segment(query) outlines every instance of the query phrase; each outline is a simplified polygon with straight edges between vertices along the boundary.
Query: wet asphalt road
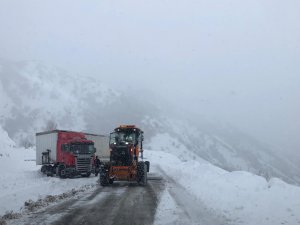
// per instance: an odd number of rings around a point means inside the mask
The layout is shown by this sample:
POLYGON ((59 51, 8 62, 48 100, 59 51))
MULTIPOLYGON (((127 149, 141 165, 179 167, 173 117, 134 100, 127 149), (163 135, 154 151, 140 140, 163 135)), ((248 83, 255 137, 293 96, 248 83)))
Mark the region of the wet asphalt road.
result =
POLYGON ((111 186, 105 187, 97 187, 96 190, 90 191, 78 199, 71 199, 51 207, 49 207, 42 211, 33 214, 21 223, 23 224, 34 224, 71 225, 87 225, 91 224, 112 225, 142 225, 140 224, 148 225, 153 224, 156 210, 159 200, 160 194, 164 188, 163 180, 161 178, 153 177, 150 174, 148 184, 145 186, 141 186, 136 183, 120 182, 115 183, 111 186))
POLYGON ((10 222, 8 225, 17 225, 21 224, 28 225, 98 225, 151 225, 155 224, 160 225, 226 225, 235 224, 234 221, 229 220, 219 212, 212 211, 207 206, 174 180, 169 177, 159 168, 159 176, 150 173, 147 186, 141 186, 136 183, 120 182, 115 182, 112 186, 102 187, 99 185, 95 188, 87 190, 80 195, 57 204, 42 209, 37 212, 26 215, 19 219, 10 222))

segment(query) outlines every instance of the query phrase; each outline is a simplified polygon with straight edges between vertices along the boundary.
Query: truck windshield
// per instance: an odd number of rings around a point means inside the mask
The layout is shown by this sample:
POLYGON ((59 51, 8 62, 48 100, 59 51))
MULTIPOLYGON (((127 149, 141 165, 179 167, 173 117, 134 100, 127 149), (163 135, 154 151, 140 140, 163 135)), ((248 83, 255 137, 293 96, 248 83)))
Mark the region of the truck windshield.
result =
POLYGON ((111 133, 110 138, 110 144, 118 144, 116 145, 123 144, 134 143, 136 138, 136 134, 133 132, 128 132, 120 131, 122 132, 117 132, 111 133))
POLYGON ((93 154, 94 152, 94 145, 92 144, 85 144, 79 143, 81 144, 72 144, 70 147, 70 151, 76 154, 93 154))

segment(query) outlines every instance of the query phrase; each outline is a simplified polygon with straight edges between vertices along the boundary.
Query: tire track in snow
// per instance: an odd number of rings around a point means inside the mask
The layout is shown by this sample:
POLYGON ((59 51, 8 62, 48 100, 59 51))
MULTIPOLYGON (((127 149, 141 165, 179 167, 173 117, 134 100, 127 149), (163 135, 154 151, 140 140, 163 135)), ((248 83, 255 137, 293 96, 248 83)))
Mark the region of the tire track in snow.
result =
MULTIPOLYGON (((157 169, 163 176, 166 181, 166 187, 165 192, 161 200, 162 201, 164 200, 169 202, 168 205, 161 205, 162 208, 157 210, 166 210, 166 213, 175 217, 175 219, 170 216, 169 219, 164 217, 163 213, 157 214, 157 221, 155 225, 165 224, 180 225, 186 224, 195 225, 229 225, 230 221, 225 216, 219 215, 215 212, 206 207, 205 204, 198 199, 190 193, 182 186, 170 177, 158 166, 157 169)), ((163 204, 163 202, 160 203, 163 204)), ((157 207, 160 208, 160 206, 157 207)))

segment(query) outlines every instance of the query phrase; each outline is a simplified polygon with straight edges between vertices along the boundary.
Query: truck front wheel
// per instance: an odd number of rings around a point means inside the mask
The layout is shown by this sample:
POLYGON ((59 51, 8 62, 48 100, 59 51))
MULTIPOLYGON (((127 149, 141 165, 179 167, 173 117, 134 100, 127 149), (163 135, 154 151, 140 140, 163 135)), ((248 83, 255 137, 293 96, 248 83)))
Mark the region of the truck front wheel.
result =
POLYGON ((41 172, 45 174, 47 170, 47 166, 45 165, 44 164, 41 168, 41 172))
POLYGON ((66 177, 65 166, 64 164, 59 164, 61 165, 58 165, 57 169, 57 173, 60 178, 65 178, 66 177))
POLYGON ((147 183, 147 165, 142 161, 140 162, 138 162, 137 169, 137 182, 142 185, 146 185, 147 183))

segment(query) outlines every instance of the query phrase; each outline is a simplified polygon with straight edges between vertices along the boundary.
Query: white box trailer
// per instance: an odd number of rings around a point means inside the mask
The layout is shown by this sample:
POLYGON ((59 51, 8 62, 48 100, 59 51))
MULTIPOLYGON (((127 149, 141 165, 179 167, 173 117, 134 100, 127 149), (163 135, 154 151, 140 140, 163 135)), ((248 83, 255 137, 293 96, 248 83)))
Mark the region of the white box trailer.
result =
MULTIPOLYGON (((58 134, 59 130, 55 130, 53 131, 37 133, 36 136, 36 164, 38 165, 42 165, 42 153, 48 151, 46 150, 50 150, 50 162, 54 164, 57 157, 57 150, 56 152, 57 146, 58 134)), ((99 157, 101 161, 105 161, 110 158, 109 143, 109 136, 88 133, 84 133, 85 136, 87 140, 90 140, 94 142, 94 145, 96 149, 96 151, 95 155, 99 157)))
POLYGON ((108 160, 110 156, 109 143, 109 136, 104 135, 92 134, 88 133, 84 133, 87 139, 93 141, 96 149, 96 151, 95 155, 98 156, 101 161, 106 161, 108 160))
POLYGON ((57 158, 57 149, 58 131, 56 130, 54 131, 45 132, 37 133, 36 136, 36 164, 39 165, 43 165, 43 161, 42 159, 43 153, 49 150, 49 153, 50 163, 55 163, 57 158))

